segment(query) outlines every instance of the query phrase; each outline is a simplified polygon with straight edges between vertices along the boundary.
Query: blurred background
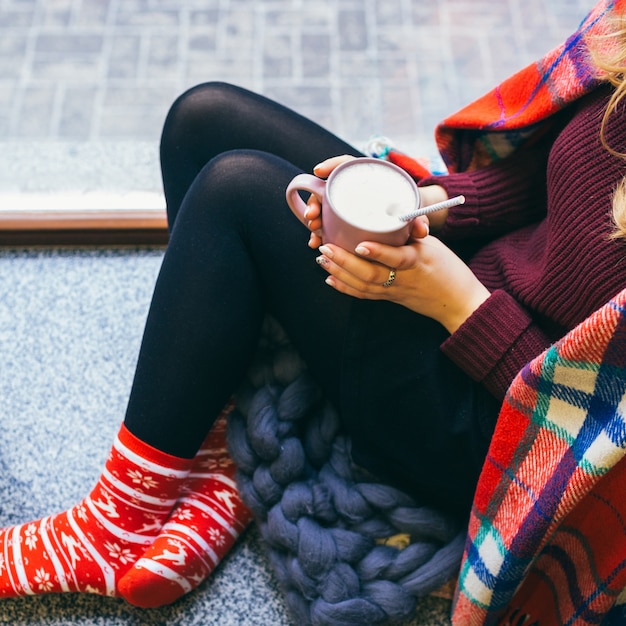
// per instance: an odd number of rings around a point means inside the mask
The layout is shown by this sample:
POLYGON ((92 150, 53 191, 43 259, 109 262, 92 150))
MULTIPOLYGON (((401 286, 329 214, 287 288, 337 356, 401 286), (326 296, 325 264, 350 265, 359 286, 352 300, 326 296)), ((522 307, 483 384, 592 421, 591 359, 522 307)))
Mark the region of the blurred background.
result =
POLYGON ((402 150, 429 156, 434 152, 432 136, 435 123, 552 47, 573 31, 592 4, 593 0, 233 0, 0 0, 0 193, 67 190, 138 190, 160 193, 157 147, 163 119, 174 98, 187 88, 209 79, 230 81, 272 97, 319 122, 360 147, 374 134, 389 135, 402 150))

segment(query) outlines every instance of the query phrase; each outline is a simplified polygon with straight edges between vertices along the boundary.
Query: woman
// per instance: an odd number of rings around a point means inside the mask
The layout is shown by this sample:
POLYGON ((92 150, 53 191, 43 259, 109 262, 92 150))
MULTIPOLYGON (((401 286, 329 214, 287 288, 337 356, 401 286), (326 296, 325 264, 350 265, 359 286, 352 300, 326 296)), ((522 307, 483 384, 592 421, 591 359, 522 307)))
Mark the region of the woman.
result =
MULTIPOLYGON (((414 222, 411 241, 397 249, 365 241, 353 251, 320 244, 319 200, 309 200, 309 233, 287 208, 284 196, 288 182, 303 170, 325 177, 344 159, 361 156, 357 150, 310 121, 266 99, 233 86, 211 83, 191 89, 174 103, 162 131, 161 162, 171 235, 151 304, 127 412, 100 480, 86 499, 65 513, 2 531, 0 535, 0 595, 81 590, 124 597, 145 607, 165 603, 197 585, 210 568, 197 568, 203 556, 156 534, 169 517, 179 527, 194 527, 196 542, 219 557, 206 526, 201 494, 222 488, 189 481, 204 454, 217 445, 205 436, 249 367, 266 313, 271 313, 280 323, 330 401, 338 408, 344 427, 352 437, 354 462, 465 522, 503 394, 520 368, 619 291, 626 281, 623 241, 612 238, 611 195, 623 173, 623 159, 607 150, 599 140, 604 111, 603 137, 611 149, 626 145, 626 121, 612 100, 613 88, 605 84, 553 116, 545 130, 507 158, 478 169, 419 181, 424 205, 462 193, 467 203, 414 222), (169 551, 166 576, 161 567, 167 544, 182 549, 169 551), (191 512, 183 504, 198 494, 191 512)), ((215 506, 236 511, 236 494, 233 490, 215 506)))

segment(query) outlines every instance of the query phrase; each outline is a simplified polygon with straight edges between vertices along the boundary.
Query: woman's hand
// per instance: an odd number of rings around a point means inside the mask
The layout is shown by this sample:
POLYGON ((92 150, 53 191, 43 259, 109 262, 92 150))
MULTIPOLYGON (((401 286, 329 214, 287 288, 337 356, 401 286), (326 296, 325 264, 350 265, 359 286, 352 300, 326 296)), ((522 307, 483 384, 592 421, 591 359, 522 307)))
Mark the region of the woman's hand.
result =
POLYGON ((378 300, 383 299, 394 302, 438 321, 452 334, 491 294, 461 259, 438 239, 432 236, 425 236, 403 246, 397 247, 370 242, 364 242, 358 246, 355 255, 334 245, 321 245, 318 263, 330 274, 326 282, 338 291, 357 298, 378 300), (382 285, 392 277, 392 269, 396 276, 388 287, 382 285))
MULTIPOLYGON (((356 248, 356 255, 334 245, 322 245, 321 199, 312 194, 308 201, 304 216, 311 234, 308 246, 319 249, 321 254, 316 261, 329 273, 327 283, 340 292, 362 299, 385 299, 399 304, 439 322, 452 334, 491 294, 461 259, 438 239, 429 235, 430 227, 441 228, 447 216, 447 211, 440 211, 414 220, 411 229, 411 243, 397 247, 370 242, 364 242, 356 248)), ((436 184, 420 188, 422 207, 448 199, 445 189, 436 184)), ((327 178, 337 166, 356 157, 344 155, 331 158, 316 166, 313 173, 320 178, 327 178)))
MULTIPOLYGON (((321 207, 321 199, 312 193, 307 202, 307 208, 303 216, 307 221, 307 226, 311 232, 311 235, 308 244, 312 248, 317 248, 322 244, 321 236, 322 230, 321 207)), ((313 171, 314 175, 320 178, 327 178, 332 172, 337 167, 342 163, 357 158, 349 155, 342 155, 327 159, 316 166, 313 171)))

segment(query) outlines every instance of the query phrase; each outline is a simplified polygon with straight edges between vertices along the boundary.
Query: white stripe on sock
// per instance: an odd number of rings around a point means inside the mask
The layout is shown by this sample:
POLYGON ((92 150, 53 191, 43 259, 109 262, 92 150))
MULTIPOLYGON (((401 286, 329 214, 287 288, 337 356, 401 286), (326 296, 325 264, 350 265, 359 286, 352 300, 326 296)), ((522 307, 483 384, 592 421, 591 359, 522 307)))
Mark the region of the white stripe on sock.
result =
MULTIPOLYGON (((58 557, 57 553, 50 540, 46 527, 51 517, 42 518, 39 528, 39 534, 57 574, 62 591, 66 592, 70 591, 62 564, 58 557)), ((66 547, 63 547, 63 553, 65 556, 66 547)), ((74 582, 77 583, 75 576, 74 577, 74 582)), ((74 573, 71 567, 69 569, 74 573)))
MULTIPOLYGON (((11 571, 11 565, 9 557, 8 559, 9 551, 10 537, 13 533, 12 529, 7 529, 4 533, 3 557, 5 557, 3 565, 6 569, 12 588, 17 592, 16 584, 11 571)), ((15 556, 13 560, 15 562, 15 556)))
POLYGON ((195 459, 204 458, 214 458, 217 456, 226 456, 228 453, 228 449, 226 445, 223 445, 219 447, 215 447, 208 449, 201 449, 196 455, 195 459))
POLYGON ((133 533, 119 527, 110 521, 101 513, 93 502, 90 496, 85 499, 85 501, 91 512, 101 525, 112 535, 121 540, 138 544, 145 546, 149 546, 154 540, 158 533, 154 535, 142 535, 137 533, 133 533))
MULTIPOLYGON (((166 538, 172 541, 180 542, 190 549, 197 558, 201 560, 203 565, 209 570, 213 570, 217 563, 214 557, 216 557, 214 552, 210 563, 205 557, 212 555, 207 555, 205 548, 195 543, 189 536, 190 534, 186 529, 184 533, 176 534, 166 531, 165 526, 159 535, 159 540, 166 538)), ((176 530, 172 522, 168 528, 169 531, 176 530)), ((188 529, 188 527, 180 525, 183 528, 188 529)))
MULTIPOLYGON (((74 519, 71 508, 67 513, 68 522, 79 540, 83 546, 91 555, 94 560, 99 566, 103 574, 106 588, 105 595, 110 596, 115 596, 115 574, 113 569, 96 548, 91 543, 80 527, 78 522, 74 519)), ((91 509, 93 509, 88 497, 84 500, 91 509)))
POLYGON ((219 481, 230 487, 235 490, 239 490, 236 481, 224 475, 211 472, 206 472, 204 473, 200 472, 198 473, 189 473, 189 479, 197 478, 201 478, 214 479, 219 481))
MULTIPOLYGON (((134 499, 136 499, 147 504, 154 505, 161 507, 167 507, 172 508, 176 502, 176 498, 172 499, 166 499, 150 496, 140 491, 134 489, 118 479, 105 468, 102 473, 103 477, 118 490, 134 499)), ((141 508, 129 501, 130 505, 136 508, 141 508)))
MULTIPOLYGON (((228 521, 218 513, 214 509, 198 499, 190 497, 184 497, 179 500, 179 504, 184 503, 188 504, 202 511, 211 517, 219 524, 222 526, 236 539, 238 538, 240 533, 236 531, 228 521)), ((223 505, 219 505, 223 508, 223 505)))
POLYGON ((173 522, 169 522, 164 526, 163 530, 168 531, 173 531, 187 536, 199 546, 211 559, 216 566, 219 563, 220 559, 210 545, 196 532, 188 526, 173 522))
POLYGON ((150 571, 150 572, 177 584, 182 588, 184 593, 187 593, 193 589, 192 585, 187 580, 187 579, 168 567, 149 558, 140 558, 133 567, 138 568, 143 568, 150 571))
POLYGON ((249 522, 249 515, 245 508, 238 512, 234 508, 241 503, 241 497, 237 491, 233 494, 237 498, 233 498, 236 502, 230 501, 230 506, 216 495, 216 493, 212 491, 205 493, 195 490, 191 490, 187 492, 189 498, 194 498, 207 503, 207 505, 218 514, 222 514, 230 521, 229 524, 238 535, 246 528, 249 522), (243 519, 238 517, 238 513, 243 515, 243 519))
POLYGON ((177 470, 173 468, 161 465, 145 459, 131 450, 122 443, 118 435, 115 439, 113 446, 115 448, 127 459, 141 468, 150 470, 163 476, 179 478, 184 478, 188 475, 188 470, 177 470))
MULTIPOLYGON (((21 552, 20 535, 20 530, 23 526, 16 526, 12 532, 11 544, 13 552, 13 562, 15 567, 15 571, 19 582, 27 595, 34 595, 34 592, 30 585, 23 565, 23 561, 21 552)), ((15 588, 14 580, 11 580, 13 587, 15 588)))

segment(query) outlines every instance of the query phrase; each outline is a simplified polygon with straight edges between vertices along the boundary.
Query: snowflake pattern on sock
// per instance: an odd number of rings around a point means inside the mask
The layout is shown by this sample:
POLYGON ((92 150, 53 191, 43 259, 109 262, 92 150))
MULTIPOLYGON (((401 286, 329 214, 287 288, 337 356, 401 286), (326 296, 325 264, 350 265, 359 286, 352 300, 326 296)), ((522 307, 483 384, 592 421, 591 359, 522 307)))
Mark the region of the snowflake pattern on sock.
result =
POLYGON ((138 440, 122 426, 109 455, 102 475, 90 494, 75 506, 64 512, 0 531, 0 596, 32 595, 55 592, 85 592, 111 596, 116 595, 117 580, 130 568, 158 533, 173 508, 181 485, 187 476, 190 462, 163 454, 138 440))
POLYGON ((226 410, 216 422, 195 458, 190 474, 182 489, 181 495, 170 517, 153 544, 121 580, 119 586, 120 594, 133 604, 147 608, 168 604, 194 589, 209 576, 251 521, 251 514, 240 498, 235 480, 235 466, 229 455, 226 444, 226 410))

